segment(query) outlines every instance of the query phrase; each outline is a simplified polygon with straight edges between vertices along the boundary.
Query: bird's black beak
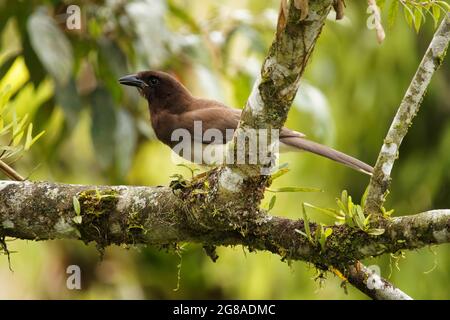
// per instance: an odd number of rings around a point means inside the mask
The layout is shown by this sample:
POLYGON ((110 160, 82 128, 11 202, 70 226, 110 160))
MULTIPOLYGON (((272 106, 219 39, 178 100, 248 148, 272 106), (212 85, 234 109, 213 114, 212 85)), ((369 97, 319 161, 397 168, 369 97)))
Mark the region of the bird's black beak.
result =
POLYGON ((129 75, 122 77, 118 80, 120 84, 130 86, 134 86, 142 89, 142 88, 146 86, 146 84, 143 80, 139 79, 136 75, 132 74, 134 75, 129 75))

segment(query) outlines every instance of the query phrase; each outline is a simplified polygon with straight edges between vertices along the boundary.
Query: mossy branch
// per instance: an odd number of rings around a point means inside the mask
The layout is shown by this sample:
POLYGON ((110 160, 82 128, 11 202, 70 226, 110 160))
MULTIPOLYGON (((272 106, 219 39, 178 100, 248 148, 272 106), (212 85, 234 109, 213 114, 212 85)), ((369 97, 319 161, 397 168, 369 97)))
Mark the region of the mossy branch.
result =
MULTIPOLYGON (((305 231, 304 221, 272 216, 261 210, 252 215, 249 207, 236 210, 218 209, 212 211, 210 207, 198 205, 197 200, 207 203, 216 201, 202 193, 195 193, 199 186, 176 190, 165 187, 101 186, 89 186, 62 184, 43 182, 22 182, 0 181, 1 194, 0 203, 0 235, 31 240, 45 240, 62 238, 82 240, 87 243, 94 241, 102 247, 114 244, 131 244, 164 245, 187 241, 200 243, 206 246, 227 245, 245 245, 251 250, 266 250, 279 255, 285 260, 300 260, 312 263, 325 269, 329 266, 344 269, 358 260, 368 257, 410 249, 415 249, 430 245, 450 242, 450 210, 438 210, 393 219, 384 225, 385 233, 379 236, 372 236, 359 229, 351 228, 345 225, 329 226, 333 231, 323 246, 311 242, 295 230, 305 231), (74 196, 78 199, 80 209, 74 207, 74 196), (73 219, 81 215, 81 219, 73 219)), ((317 231, 317 225, 311 222, 310 228, 312 235, 317 231)), ((235 207, 233 203, 229 203, 228 209, 235 207)))

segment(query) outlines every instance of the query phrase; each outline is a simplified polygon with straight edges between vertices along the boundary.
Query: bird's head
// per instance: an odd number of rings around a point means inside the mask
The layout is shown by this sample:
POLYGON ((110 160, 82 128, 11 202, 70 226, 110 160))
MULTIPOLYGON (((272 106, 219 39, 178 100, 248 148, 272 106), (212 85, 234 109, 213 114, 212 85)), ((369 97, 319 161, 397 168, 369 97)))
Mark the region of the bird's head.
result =
POLYGON ((167 107, 167 104, 172 97, 178 97, 181 95, 190 95, 187 89, 175 78, 167 73, 159 71, 143 71, 136 74, 128 75, 119 79, 119 83, 123 85, 132 86, 136 87, 141 95, 147 100, 152 107, 167 107))

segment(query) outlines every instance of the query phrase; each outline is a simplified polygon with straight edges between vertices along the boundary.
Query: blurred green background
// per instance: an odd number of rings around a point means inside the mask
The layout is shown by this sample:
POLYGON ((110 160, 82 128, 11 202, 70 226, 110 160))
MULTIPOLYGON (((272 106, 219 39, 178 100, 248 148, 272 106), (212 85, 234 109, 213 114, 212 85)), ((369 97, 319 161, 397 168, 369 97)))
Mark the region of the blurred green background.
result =
MULTIPOLYGON (((34 180, 90 184, 168 185, 172 173, 189 174, 171 161, 170 150, 156 140, 149 123, 146 102, 131 88, 125 88, 116 83, 119 76, 147 69, 157 69, 172 72, 196 95, 216 99, 236 107, 243 107, 274 35, 279 1, 222 1, 190 0, 26 1, 0 0, 0 91, 9 90, 13 93, 11 101, 18 113, 30 115, 36 131, 46 130, 46 134, 14 165, 18 171, 34 180), (71 3, 81 7, 81 30, 68 30, 63 14, 71 3)), ((213 264, 197 244, 187 244, 182 255, 180 289, 176 292, 179 255, 147 247, 108 247, 101 261, 94 244, 87 245, 74 241, 35 242, 9 239, 13 272, 9 270, 6 256, 0 256, 0 298, 53 299, 59 298, 100 299, 210 298, 255 299, 366 299, 364 295, 348 285, 348 295, 340 286, 340 280, 330 274, 322 281, 315 279, 316 273, 313 267, 302 262, 285 263, 277 256, 262 252, 250 253, 241 247, 218 248, 219 260, 213 264), (66 285, 66 267, 72 264, 80 265, 82 272, 82 290, 67 290, 66 285)), ((400 13, 395 26, 386 30, 387 38, 381 46, 377 44, 374 32, 366 28, 366 1, 347 1, 346 18, 338 23, 330 16, 321 35, 288 119, 287 126, 307 134, 310 138, 336 148, 373 164, 394 114, 432 36, 434 25, 430 17, 417 35, 400 13)), ((395 209, 395 215, 408 215, 435 208, 450 208, 450 70, 448 59, 432 81, 420 113, 400 150, 400 158, 394 167, 392 187, 386 207, 395 209)), ((301 217, 299 204, 303 201, 322 206, 334 206, 336 198, 344 188, 356 199, 360 198, 368 182, 368 177, 310 154, 288 154, 281 157, 281 163, 288 162, 291 172, 276 181, 275 186, 298 186, 323 188, 325 193, 278 194, 272 213, 296 219, 301 217)), ((415 299, 450 299, 450 245, 443 245, 394 256, 385 256, 364 261, 367 265, 379 265, 382 274, 415 299)), ((334 223, 326 217, 311 211, 310 219, 326 223, 334 223)), ((271 194, 262 205, 267 207, 271 194)))

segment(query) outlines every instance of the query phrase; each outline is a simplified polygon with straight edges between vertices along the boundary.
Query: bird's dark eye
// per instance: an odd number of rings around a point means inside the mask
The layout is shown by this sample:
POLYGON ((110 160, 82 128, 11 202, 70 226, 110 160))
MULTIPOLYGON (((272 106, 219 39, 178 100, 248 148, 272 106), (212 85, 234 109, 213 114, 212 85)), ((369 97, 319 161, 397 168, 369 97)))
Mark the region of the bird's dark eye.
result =
POLYGON ((152 76, 149 80, 149 83, 154 86, 158 84, 159 84, 159 80, 157 78, 153 77, 152 76))

